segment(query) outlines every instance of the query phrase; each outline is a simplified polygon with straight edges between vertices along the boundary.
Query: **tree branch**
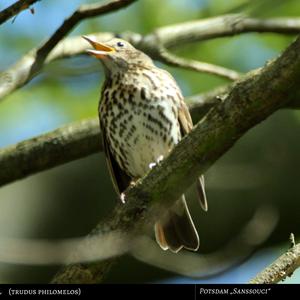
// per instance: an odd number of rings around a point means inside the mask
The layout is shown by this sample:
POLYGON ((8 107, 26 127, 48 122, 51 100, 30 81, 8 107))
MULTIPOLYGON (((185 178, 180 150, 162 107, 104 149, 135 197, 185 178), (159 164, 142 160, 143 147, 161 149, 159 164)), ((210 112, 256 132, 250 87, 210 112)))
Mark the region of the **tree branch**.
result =
POLYGON ((250 18, 240 14, 232 14, 230 15, 221 16, 205 19, 192 21, 163 27, 156 30, 155 34, 149 35, 145 41, 145 45, 149 44, 150 45, 154 43, 157 39, 163 43, 164 47, 169 48, 178 47, 178 45, 184 45, 195 42, 217 38, 231 36, 239 34, 252 32, 265 33, 294 34, 300 34, 300 18, 285 18, 263 19, 250 18))
MULTIPOLYGON (((195 180, 199 175, 204 173, 218 158, 234 145, 239 138, 251 128, 265 119, 289 101, 288 95, 298 88, 300 81, 300 37, 295 42, 291 44, 281 56, 263 68, 250 73, 235 84, 223 101, 216 105, 174 149, 159 165, 154 168, 143 178, 138 181, 134 187, 130 187, 125 193, 126 204, 119 204, 106 220, 102 221, 92 233, 94 235, 103 230, 113 231, 117 230, 134 235, 142 230, 145 225, 152 227, 154 215, 157 219, 163 207, 169 207, 195 180)), ((114 260, 82 265, 78 264, 66 266, 58 273, 52 282, 61 283, 92 282, 100 282, 114 260)))
POLYGON ((52 132, 44 134, 34 138, 21 142, 17 144, 0 150, 0 186, 2 185, 35 173, 85 156, 93 153, 101 149, 101 141, 100 136, 99 121, 96 119, 85 120, 67 125, 52 132))
POLYGON ((97 3, 81 5, 70 17, 66 19, 63 23, 56 31, 37 51, 37 62, 41 59, 45 59, 49 53, 57 44, 61 40, 80 22, 85 19, 94 17, 109 13, 125 7, 138 0, 111 0, 104 4, 102 3, 97 3))
POLYGON ((0 25, 2 24, 14 16, 18 14, 24 10, 28 9, 31 5, 40 0, 19 0, 5 9, 1 11, 0 12, 0 25))
MULTIPOLYGON (((8 147, 0 149, 0 186, 28 176, 86 156, 102 150, 98 117, 96 118, 88 119, 72 123, 48 133, 29 139, 8 147)), ((209 109, 212 103, 217 104, 218 100, 214 101, 215 94, 209 95, 198 95, 190 100, 192 108, 191 113, 197 118, 194 120, 199 120, 209 109)))
POLYGON ((192 60, 186 59, 175 55, 171 53, 164 48, 162 48, 156 58, 162 62, 172 66, 179 67, 199 72, 202 72, 215 75, 231 80, 237 80, 241 75, 239 72, 222 67, 215 65, 203 62, 192 60))
POLYGON ((231 240, 225 246, 213 253, 199 256, 198 254, 189 252, 174 253, 161 251, 153 239, 143 235, 131 236, 127 236, 117 231, 95 235, 93 239, 84 237, 56 239, 31 239, 9 238, 0 238, 0 261, 6 263, 33 265, 56 265, 68 263, 89 263, 102 260, 105 260, 128 253, 141 261, 181 275, 198 278, 202 278, 210 276, 214 276, 239 264, 252 254, 257 246, 261 244, 269 237, 278 221, 278 213, 271 206, 259 206, 251 219, 242 229, 240 233, 231 240), (69 256, 74 252, 76 248, 76 255, 69 256))
POLYGON ((11 93, 15 90, 23 86, 33 78, 42 69, 49 54, 58 43, 62 39, 80 22, 85 19, 109 13, 125 7, 138 0, 111 0, 106 3, 95 3, 86 5, 82 5, 68 18, 62 24, 48 40, 39 47, 35 49, 33 49, 23 57, 13 66, 0 74, 0 99, 11 93))
MULTIPOLYGON (((66 262, 75 264, 76 263, 88 263, 96 261, 109 259, 115 256, 119 256, 128 252, 130 248, 134 245, 135 241, 131 236, 130 240, 124 235, 116 231, 111 233, 109 232, 105 234, 95 236, 94 239, 83 237, 56 239, 46 239, 0 238, 0 259, 1 263, 5 263, 40 266, 66 264, 66 262), (76 248, 76 256, 69 257, 74 251, 76 248)), ((134 238, 138 240, 141 238, 134 238)))
POLYGON ((274 262, 269 266, 252 279, 249 283, 254 284, 272 284, 277 283, 284 280, 288 277, 292 276, 295 270, 300 267, 300 244, 297 244, 289 249, 287 252, 282 255, 274 262))
MULTIPOLYGON (((159 48, 162 46, 166 48, 177 47, 187 43, 201 41, 221 37, 250 32, 269 32, 289 34, 295 34, 300 32, 300 18, 283 18, 264 20, 249 18, 238 15, 229 15, 224 16, 194 21, 162 27, 147 35, 143 36, 137 33, 128 32, 119 34, 121 37, 128 40, 136 47, 142 50, 153 58, 159 57, 159 48)), ((87 49, 88 45, 81 37, 73 37, 67 38, 59 42, 58 36, 60 39, 69 32, 74 21, 68 21, 71 17, 64 22, 67 24, 66 31, 58 29, 54 35, 42 46, 32 50, 24 56, 12 66, 0 74, 0 100, 4 98, 17 89, 23 86, 27 83, 41 71, 45 64, 49 63, 54 60, 81 54, 87 49), (57 44, 55 48, 55 41, 57 44)), ((115 36, 115 33, 106 33, 93 34, 99 41, 109 39, 115 36)), ((127 4, 127 1, 119 1, 113 2, 121 2, 127 4)), ((111 10, 116 8, 107 5, 111 10)), ((83 16, 88 17, 87 12, 83 16)), ((76 17, 79 23, 80 18, 76 17)))
MULTIPOLYGON (((95 153, 102 150, 98 118, 91 118, 66 125, 51 132, 46 133, 5 148, 0 149, 0 187, 4 185, 37 173, 95 153)), ((196 95, 186 98, 189 109, 195 123, 199 121, 209 110, 223 101, 226 97, 232 88, 232 85, 219 87, 206 93, 196 95)), ((300 109, 300 87, 288 95, 288 102, 283 108, 300 109)))

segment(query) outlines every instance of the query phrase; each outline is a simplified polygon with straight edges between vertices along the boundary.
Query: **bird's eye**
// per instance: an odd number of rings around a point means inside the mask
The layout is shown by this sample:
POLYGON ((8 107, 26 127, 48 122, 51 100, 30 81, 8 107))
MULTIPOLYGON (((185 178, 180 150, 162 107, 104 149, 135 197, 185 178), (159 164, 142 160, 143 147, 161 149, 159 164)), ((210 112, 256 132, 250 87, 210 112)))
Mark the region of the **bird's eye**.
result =
POLYGON ((124 45, 124 43, 120 41, 117 43, 118 48, 119 47, 123 47, 124 45))

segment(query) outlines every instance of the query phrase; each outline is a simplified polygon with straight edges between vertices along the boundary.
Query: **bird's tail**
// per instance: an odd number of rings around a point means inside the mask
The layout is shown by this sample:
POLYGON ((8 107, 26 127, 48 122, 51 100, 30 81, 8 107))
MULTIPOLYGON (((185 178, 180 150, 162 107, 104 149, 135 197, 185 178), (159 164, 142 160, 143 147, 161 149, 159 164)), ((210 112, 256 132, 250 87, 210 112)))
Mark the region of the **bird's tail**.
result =
POLYGON ((200 243, 198 234, 193 222, 186 203, 184 195, 182 195, 181 199, 178 200, 172 208, 168 210, 166 214, 158 221, 155 224, 155 236, 158 243, 163 250, 169 249, 173 252, 177 253, 179 251, 183 248, 194 251, 197 251, 200 243))

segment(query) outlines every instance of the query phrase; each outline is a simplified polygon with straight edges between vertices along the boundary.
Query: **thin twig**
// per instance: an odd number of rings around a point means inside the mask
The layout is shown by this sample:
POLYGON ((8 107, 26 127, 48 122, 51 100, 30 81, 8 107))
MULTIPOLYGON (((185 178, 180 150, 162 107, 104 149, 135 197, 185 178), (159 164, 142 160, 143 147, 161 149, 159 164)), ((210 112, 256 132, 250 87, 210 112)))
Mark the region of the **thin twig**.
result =
MULTIPOLYGON (((250 32, 270 32, 288 34, 295 34, 300 32, 300 18, 283 18, 264 20, 243 17, 239 15, 228 15, 226 16, 199 20, 162 27, 144 36, 137 33, 126 32, 121 34, 122 37, 128 40, 135 46, 154 58, 159 53, 157 45, 162 45, 166 48, 183 46, 188 43, 212 39, 215 38, 250 32)), ((45 45, 50 45, 53 49, 50 53, 47 49, 40 52, 41 59, 36 56, 39 49, 44 47, 33 49, 12 66, 0 74, 0 100, 3 99, 14 91, 27 83, 41 71, 45 63, 49 63, 55 59, 59 59, 84 53, 88 46, 86 42, 80 37, 73 37, 67 38, 59 42, 54 49, 54 41, 58 42, 57 36, 61 37, 67 33, 59 30, 55 33, 55 37, 49 39, 45 45)), ((115 37, 115 33, 102 33, 94 34, 99 41, 115 37)))
POLYGON ((48 40, 39 47, 35 49, 33 49, 23 57, 13 66, 0 74, 0 99, 6 96, 27 83, 42 69, 49 54, 58 43, 62 39, 80 22, 85 19, 110 13, 127 6, 138 0, 112 0, 105 3, 95 3, 86 5, 82 5, 68 18, 62 24, 48 40))
POLYGON ((31 5, 40 0, 19 0, 0 12, 0 25, 2 24, 14 16, 18 14, 24 10, 28 9, 31 5))
POLYGON ((295 241, 295 237, 293 233, 290 233, 290 235, 289 239, 291 244, 291 248, 295 247, 296 243, 295 241))
POLYGON ((110 13, 122 8, 124 8, 132 3, 138 0, 111 0, 105 3, 97 3, 81 5, 78 9, 76 9, 72 15, 66 19, 63 23, 55 32, 37 51, 37 55, 45 58, 49 53, 57 44, 61 40, 74 28, 77 24, 85 19, 94 17, 110 13))
POLYGON ((289 34, 293 34, 295 35, 300 33, 300 18, 274 18, 266 19, 250 18, 244 15, 238 14, 230 14, 227 15, 204 19, 191 21, 179 24, 176 24, 158 28, 153 35, 149 35, 144 41, 145 45, 149 44, 153 44, 154 41, 158 40, 163 43, 164 47, 169 48, 178 47, 178 46, 201 41, 214 39, 215 38, 226 37, 250 32, 267 33, 289 34))
POLYGON ((249 283, 254 284, 272 284, 277 283, 284 280, 288 277, 292 276, 296 269, 300 267, 300 242, 294 246, 295 247, 290 248, 287 252, 280 256, 278 259, 252 279, 249 283))
POLYGON ((171 53, 165 48, 161 48, 159 52, 159 54, 158 59, 163 62, 169 65, 178 67, 195 71, 205 73, 216 75, 233 81, 238 79, 241 75, 241 74, 236 71, 219 66, 216 65, 203 62, 187 59, 177 56, 171 53))
POLYGON ((232 88, 232 84, 228 84, 228 85, 221 86, 204 93, 196 94, 186 98, 185 100, 188 105, 190 111, 192 115, 193 120, 197 121, 201 119, 209 110, 221 102, 225 99, 228 93, 232 88))

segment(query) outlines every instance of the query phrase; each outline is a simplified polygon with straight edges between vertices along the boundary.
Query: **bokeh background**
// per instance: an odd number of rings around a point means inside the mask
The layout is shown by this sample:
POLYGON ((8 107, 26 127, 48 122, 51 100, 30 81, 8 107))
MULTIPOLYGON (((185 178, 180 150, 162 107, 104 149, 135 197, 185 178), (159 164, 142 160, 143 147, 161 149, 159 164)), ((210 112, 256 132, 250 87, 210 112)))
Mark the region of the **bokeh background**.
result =
MULTIPOLYGON (((105 282, 174 282, 179 283, 192 282, 229 283, 246 282, 275 258, 289 247, 289 235, 292 231, 297 238, 300 234, 300 207, 299 170, 300 136, 299 131, 300 111, 281 110, 251 130, 206 173, 209 211, 204 214, 198 206, 193 193, 189 193, 189 202, 192 208, 192 213, 201 237, 202 246, 198 255, 209 254, 220 250, 238 234, 261 205, 273 212, 278 221, 269 238, 256 248, 254 254, 242 263, 221 274, 206 279, 190 279, 144 263, 128 255, 120 259, 107 278, 105 282)), ((0 189, 0 237, 31 238, 62 238, 82 236, 88 233, 102 217, 108 214, 117 201, 105 164, 103 153, 99 153, 5 186, 0 189)), ((103 80, 103 72, 98 62, 83 55, 74 58, 57 61, 47 66, 44 71, 27 85, 6 98, 0 105, 0 147, 4 147, 83 118, 96 116, 100 87, 103 80)), ((247 13, 259 18, 278 17, 300 17, 300 0, 273 1, 213 0, 141 0, 128 8, 115 13, 82 22, 70 35, 78 35, 101 31, 123 32, 128 30, 145 34, 160 26, 230 13, 247 13)), ((286 35, 249 33, 238 36, 183 46, 177 49, 176 54, 217 64, 243 72, 262 66, 269 60, 276 57, 295 37, 286 35)), ((93 2, 80 0, 37 1, 34 15, 28 10, 0 26, 0 71, 5 70, 28 51, 46 39, 79 4, 93 2)), ((0 263, 0 283, 23 282, 48 282, 59 266, 35 266, 0 263)), ((206 91, 228 82, 218 77, 164 66, 173 74, 186 96, 206 91)), ((300 271, 285 282, 300 282, 300 271)), ((1 10, 15 1, 2 0, 0 4, 1 10)))

